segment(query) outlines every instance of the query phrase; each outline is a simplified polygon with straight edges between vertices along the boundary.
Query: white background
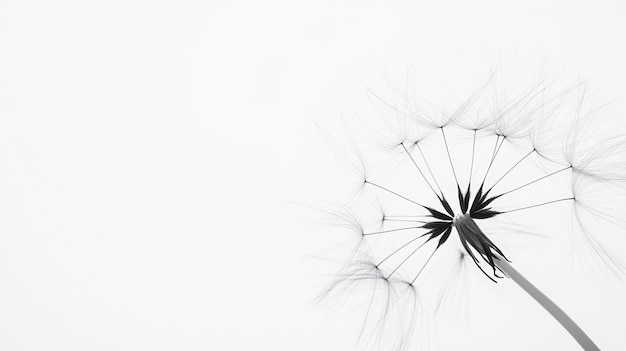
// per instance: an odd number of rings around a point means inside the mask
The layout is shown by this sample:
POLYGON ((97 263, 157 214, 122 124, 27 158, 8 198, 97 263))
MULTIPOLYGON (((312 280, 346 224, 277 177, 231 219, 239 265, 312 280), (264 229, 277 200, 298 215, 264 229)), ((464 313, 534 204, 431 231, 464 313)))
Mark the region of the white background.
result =
MULTIPOLYGON (((360 348, 343 322, 357 323, 311 302, 327 280, 308 257, 333 242, 309 230, 300 223, 301 204, 315 203, 336 191, 332 180, 343 171, 316 126, 346 101, 355 102, 383 72, 409 69, 428 72, 432 86, 478 66, 486 71, 501 63, 529 58, 564 69, 568 75, 588 80, 602 99, 613 103, 616 124, 626 112, 626 24, 626 5, 621 1, 267 1, 2 1, 0 7, 0 350, 348 350, 360 348)), ((436 326, 437 333, 447 341, 439 349, 495 350, 576 349, 576 345, 547 314, 521 292, 505 287, 506 294, 486 290, 473 292, 466 312, 457 315, 461 322, 436 326)), ((559 274, 538 272, 532 279, 576 318, 603 350, 620 350, 625 346, 626 284, 607 278, 573 278, 565 285, 553 281, 559 274)))

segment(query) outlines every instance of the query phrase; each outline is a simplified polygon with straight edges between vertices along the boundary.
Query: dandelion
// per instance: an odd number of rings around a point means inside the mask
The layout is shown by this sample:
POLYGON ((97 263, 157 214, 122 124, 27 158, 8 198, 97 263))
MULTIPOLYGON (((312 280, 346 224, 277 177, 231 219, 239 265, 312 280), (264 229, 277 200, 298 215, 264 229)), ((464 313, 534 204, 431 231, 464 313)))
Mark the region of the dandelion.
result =
MULTIPOLYGON (((360 177, 356 191, 341 201, 333 223, 353 234, 353 243, 346 265, 322 297, 348 291, 365 302, 365 319, 359 336, 374 335, 369 339, 390 343, 389 347, 399 349, 407 348, 417 326, 417 311, 425 307, 423 295, 450 265, 457 272, 470 273, 463 264, 467 261, 488 280, 494 283, 506 278, 513 280, 553 316, 585 350, 599 350, 591 338, 556 304, 512 267, 517 255, 511 242, 529 240, 532 234, 569 241, 568 251, 588 267, 599 267, 619 274, 623 273, 623 264, 600 240, 621 219, 612 214, 623 210, 618 201, 623 193, 626 174, 622 158, 625 144, 621 135, 603 120, 604 106, 594 106, 586 96, 581 85, 555 93, 550 92, 554 82, 540 81, 518 94, 505 94, 492 77, 454 110, 447 110, 414 102, 409 96, 393 88, 370 94, 381 125, 367 129, 364 136, 353 131, 344 141, 346 146, 355 151, 348 160, 360 177)), ((459 275, 443 281, 439 302, 449 293, 459 275)))

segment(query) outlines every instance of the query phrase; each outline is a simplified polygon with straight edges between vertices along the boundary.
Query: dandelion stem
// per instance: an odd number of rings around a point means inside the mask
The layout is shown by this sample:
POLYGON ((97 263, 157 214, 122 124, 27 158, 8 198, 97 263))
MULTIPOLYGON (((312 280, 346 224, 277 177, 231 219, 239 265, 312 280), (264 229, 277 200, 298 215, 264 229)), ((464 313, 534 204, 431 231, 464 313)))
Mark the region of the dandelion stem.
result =
POLYGON ((563 310, 531 283, 521 274, 516 270, 504 259, 496 253, 493 253, 496 259, 495 263, 501 271, 507 275, 533 298, 563 326, 585 351, 600 351, 598 347, 586 334, 563 310))

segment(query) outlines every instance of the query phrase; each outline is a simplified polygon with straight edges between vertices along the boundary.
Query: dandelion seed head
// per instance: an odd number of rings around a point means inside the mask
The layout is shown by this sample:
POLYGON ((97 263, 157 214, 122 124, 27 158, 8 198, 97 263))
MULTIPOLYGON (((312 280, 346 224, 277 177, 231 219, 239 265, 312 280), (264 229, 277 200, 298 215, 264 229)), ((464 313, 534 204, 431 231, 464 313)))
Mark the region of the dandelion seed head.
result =
POLYGON ((609 198, 624 195, 626 180, 626 167, 620 158, 626 149, 626 140, 605 126, 603 132, 593 123, 602 109, 587 108, 576 88, 552 93, 549 81, 542 81, 517 94, 499 92, 492 76, 457 107, 448 109, 421 106, 406 95, 392 89, 378 93, 370 92, 381 120, 378 126, 359 125, 367 130, 364 138, 355 138, 349 151, 360 152, 359 164, 371 164, 363 178, 359 201, 351 202, 348 208, 355 213, 369 213, 369 219, 344 227, 360 237, 362 243, 348 259, 329 292, 348 291, 354 292, 368 285, 365 322, 359 335, 372 335, 378 340, 392 338, 393 349, 401 349, 410 344, 416 320, 405 321, 409 326, 395 324, 396 332, 390 327, 389 318, 403 320, 406 316, 399 306, 404 298, 411 297, 415 311, 424 305, 416 302, 422 293, 439 284, 437 310, 460 274, 475 271, 493 283, 504 277, 495 261, 514 259, 519 251, 511 251, 513 239, 534 240, 538 237, 576 242, 578 252, 586 253, 573 257, 619 274, 624 271, 623 262, 602 242, 606 232, 626 222, 609 198), (451 249, 457 258, 447 276, 437 269, 453 256, 441 254, 451 249), (382 140, 372 149, 371 137, 382 140), (598 218, 604 226, 598 231, 598 218))

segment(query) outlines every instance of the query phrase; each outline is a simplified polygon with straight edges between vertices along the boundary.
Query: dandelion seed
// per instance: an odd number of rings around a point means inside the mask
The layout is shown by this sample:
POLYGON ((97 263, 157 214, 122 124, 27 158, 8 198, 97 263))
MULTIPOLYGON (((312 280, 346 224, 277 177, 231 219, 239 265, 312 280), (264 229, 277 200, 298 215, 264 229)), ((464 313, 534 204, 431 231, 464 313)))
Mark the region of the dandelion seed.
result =
MULTIPOLYGON (((360 229, 360 241, 343 272, 323 295, 327 296, 345 288, 370 294, 361 337, 369 332, 382 339, 394 333, 393 346, 398 349, 406 348, 417 323, 410 315, 404 325, 397 323, 390 328, 383 319, 371 321, 375 309, 386 318, 402 304, 402 299, 410 296, 412 312, 416 310, 425 274, 435 275, 439 265, 438 254, 454 240, 461 246, 460 259, 468 258, 481 273, 493 283, 508 276, 546 309, 574 338, 585 350, 599 350, 595 344, 570 317, 510 265, 514 255, 498 243, 503 234, 523 236, 521 229, 513 230, 502 222, 502 218, 515 217, 516 222, 540 227, 565 218, 567 207, 573 210, 573 241, 590 247, 600 262, 615 272, 623 272, 623 265, 602 243, 585 219, 588 215, 611 224, 615 220, 606 205, 589 195, 590 189, 606 196, 623 194, 626 175, 620 152, 624 150, 624 138, 614 130, 606 130, 616 136, 607 137, 596 118, 600 110, 586 109, 586 99, 574 89, 554 94, 549 93, 550 82, 541 82, 516 97, 490 96, 487 89, 495 83, 491 80, 450 113, 438 108, 440 118, 426 113, 404 95, 399 101, 393 91, 388 99, 372 94, 381 109, 386 128, 397 137, 384 150, 366 155, 378 160, 375 167, 359 175, 364 179, 360 195, 385 206, 382 216, 352 226, 360 229), (375 295, 383 292, 387 297, 384 307, 375 307, 375 295), (597 189, 613 189, 611 195, 597 189)), ((366 213, 367 201, 346 203, 352 213, 366 213)), ((375 128, 377 134, 384 134, 384 128, 375 128)), ((360 153, 359 160, 368 158, 360 153)))

